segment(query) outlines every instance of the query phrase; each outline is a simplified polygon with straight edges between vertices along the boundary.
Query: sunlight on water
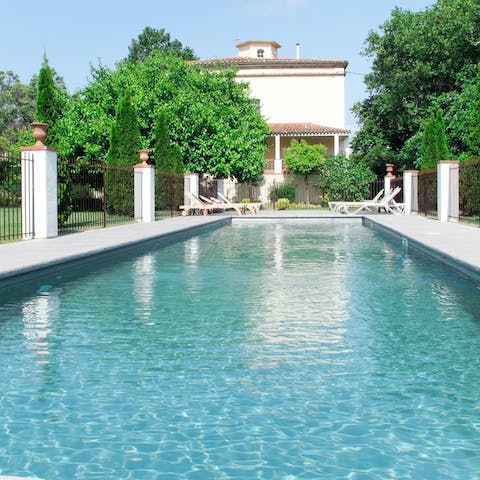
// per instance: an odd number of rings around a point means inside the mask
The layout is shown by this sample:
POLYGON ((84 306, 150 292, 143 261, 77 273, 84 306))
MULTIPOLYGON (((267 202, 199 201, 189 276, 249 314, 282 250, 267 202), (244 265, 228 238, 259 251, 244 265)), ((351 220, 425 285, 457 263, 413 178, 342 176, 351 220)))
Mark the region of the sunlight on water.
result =
POLYGON ((122 256, 79 271, 58 275, 0 294, 0 385, 0 475, 34 476, 45 479, 318 479, 474 479, 480 470, 480 432, 478 388, 480 381, 480 299, 478 287, 390 240, 379 236, 354 221, 294 221, 264 224, 254 223, 236 224, 176 243, 146 251, 137 257, 122 256))

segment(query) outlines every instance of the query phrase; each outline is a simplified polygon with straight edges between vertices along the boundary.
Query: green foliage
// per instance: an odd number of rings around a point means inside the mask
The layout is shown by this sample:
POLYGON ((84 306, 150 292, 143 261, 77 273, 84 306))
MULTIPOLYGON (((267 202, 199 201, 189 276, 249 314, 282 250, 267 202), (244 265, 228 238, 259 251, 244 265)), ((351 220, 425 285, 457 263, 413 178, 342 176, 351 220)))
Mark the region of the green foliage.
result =
POLYGON ((255 178, 263 172, 265 152, 267 148, 266 139, 270 132, 253 99, 249 98, 247 85, 236 82, 234 70, 213 72, 196 65, 190 64, 172 55, 163 55, 156 51, 140 62, 120 62, 114 72, 102 66, 92 69, 91 83, 73 99, 64 117, 63 126, 64 150, 74 155, 89 158, 103 158, 108 146, 108 133, 114 118, 116 101, 128 90, 137 113, 143 145, 154 145, 154 127, 159 111, 165 112, 170 132, 170 143, 179 147, 186 171, 194 173, 205 173, 218 178, 234 177, 243 182, 255 178))
POLYGON ((15 145, 26 131, 29 134, 28 141, 33 144, 30 124, 34 119, 36 95, 36 77, 28 86, 22 83, 17 75, 11 71, 4 72, 0 70, 0 151, 3 152, 15 150, 15 145))
POLYGON ((293 183, 287 182, 278 184, 274 184, 270 190, 269 197, 271 201, 275 201, 281 198, 287 198, 291 203, 295 202, 297 191, 297 186, 293 183))
POLYGON ((312 145, 303 140, 298 141, 293 138, 290 147, 283 149, 284 160, 289 171, 294 174, 307 175, 317 173, 320 169, 325 157, 327 151, 327 147, 321 144, 316 144, 312 145))
POLYGON ((193 60, 196 58, 193 51, 190 47, 183 47, 182 43, 176 39, 171 40, 171 36, 163 29, 158 30, 151 27, 147 26, 135 41, 133 38, 129 47, 129 53, 126 60, 133 62, 140 62, 155 51, 166 54, 174 54, 185 60, 193 60))
POLYGON ((469 153, 473 156, 480 156, 480 63, 478 64, 477 73, 475 91, 475 97, 473 101, 473 106, 471 116, 468 140, 469 153))
POLYGON ((130 101, 129 95, 125 94, 118 101, 115 120, 112 125, 110 136, 110 146, 107 155, 107 160, 109 164, 114 165, 133 166, 138 161, 138 152, 141 147, 140 133, 136 114, 135 110, 130 101))
POLYGON ((107 155, 107 162, 110 168, 107 178, 107 206, 109 213, 120 215, 132 216, 134 211, 134 203, 133 188, 131 180, 131 175, 133 172, 133 166, 138 160, 138 151, 141 147, 140 133, 136 114, 135 110, 130 101, 129 95, 125 94, 118 100, 116 116, 111 128, 110 141, 110 146, 107 155))
MULTIPOLYGON (((49 127, 47 133, 46 144, 50 146, 58 149, 60 144, 58 126, 62 116, 67 96, 65 88, 56 84, 54 78, 54 73, 45 56, 40 70, 38 78, 35 119, 36 121, 48 123, 49 127)), ((67 163, 59 161, 57 165, 57 192, 58 214, 58 222, 61 227, 68 219, 73 209, 73 201, 71 193, 71 173, 67 163)), ((59 85, 63 85, 63 81, 61 81, 59 85)))
POLYGON ((381 146, 384 157, 391 151, 391 162, 400 167, 412 168, 419 158, 408 158, 414 151, 412 143, 404 150, 407 141, 417 134, 430 112, 438 108, 444 109, 447 132, 449 136, 448 143, 454 147, 456 153, 466 149, 464 132, 468 131, 468 118, 462 112, 460 105, 465 105, 464 91, 472 85, 472 70, 480 59, 478 40, 480 36, 480 6, 478 0, 438 0, 434 5, 422 11, 415 13, 397 8, 393 10, 390 18, 380 28, 380 32, 369 32, 363 54, 372 60, 372 72, 364 78, 369 97, 354 106, 361 128, 352 144, 354 151, 367 161, 368 165, 377 171, 373 158, 366 155, 373 146, 381 146))
POLYGON ((278 210, 284 210, 288 209, 290 202, 291 201, 287 198, 278 198, 277 202, 276 200, 275 208, 278 210))
POLYGON ((154 128, 153 136, 154 142, 154 158, 157 169, 162 172, 167 172, 171 171, 168 156, 170 137, 165 113, 161 112, 158 116, 154 128))
POLYGON ((343 155, 337 156, 328 156, 322 166, 317 187, 320 191, 323 197, 337 201, 356 201, 367 197, 369 193, 370 184, 376 177, 370 168, 363 161, 343 155))
POLYGON ((183 162, 180 147, 175 144, 171 144, 169 131, 166 116, 162 111, 158 116, 154 129, 153 135, 154 139, 154 157, 157 170, 161 172, 166 172, 183 173, 183 162))
POLYGON ((449 158, 449 154, 446 142, 445 126, 443 120, 443 113, 441 109, 438 109, 431 113, 430 117, 425 124, 422 145, 420 161, 417 166, 422 169, 434 168, 439 160, 445 160, 449 158))

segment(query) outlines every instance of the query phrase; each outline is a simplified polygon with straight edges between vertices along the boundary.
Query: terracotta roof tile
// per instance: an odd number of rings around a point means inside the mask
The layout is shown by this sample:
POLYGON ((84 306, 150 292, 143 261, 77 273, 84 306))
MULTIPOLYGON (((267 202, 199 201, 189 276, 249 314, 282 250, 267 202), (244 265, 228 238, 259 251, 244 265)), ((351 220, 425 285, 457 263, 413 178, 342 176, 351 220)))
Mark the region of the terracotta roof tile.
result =
POLYGON ((346 135, 350 134, 350 130, 324 126, 311 123, 269 123, 268 125, 272 133, 272 134, 283 135, 320 135, 339 134, 346 135))
POLYGON ((348 64, 348 61, 343 59, 308 59, 304 58, 300 59, 292 58, 264 58, 242 57, 236 56, 238 57, 231 57, 202 60, 195 60, 188 62, 194 65, 201 65, 207 67, 213 67, 217 66, 226 67, 236 65, 242 67, 254 67, 258 66, 269 67, 287 66, 292 67, 305 67, 320 66, 334 68, 346 68, 348 64))

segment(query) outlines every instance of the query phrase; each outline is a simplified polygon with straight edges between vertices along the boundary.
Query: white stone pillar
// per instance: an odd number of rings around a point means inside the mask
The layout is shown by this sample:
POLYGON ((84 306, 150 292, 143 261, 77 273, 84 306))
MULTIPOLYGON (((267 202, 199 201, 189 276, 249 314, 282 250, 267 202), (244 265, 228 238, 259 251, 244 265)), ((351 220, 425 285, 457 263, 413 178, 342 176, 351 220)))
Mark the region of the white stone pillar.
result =
POLYGON ((340 151, 340 138, 338 134, 334 134, 334 154, 335 156, 339 155, 340 151))
MULTIPOLYGON (((21 214, 29 218, 33 216, 33 226, 34 238, 50 238, 58 236, 57 201, 57 151, 44 145, 43 141, 46 137, 46 132, 48 125, 44 123, 32 122, 33 130, 33 135, 36 141, 35 145, 21 148, 22 152, 29 152, 33 159, 33 191, 31 194, 33 197, 33 212, 26 212, 21 214)), ((27 193, 22 191, 22 196, 27 193)), ((28 209, 25 202, 24 206, 28 209)), ((28 198, 27 194, 24 198, 28 198)))
MULTIPOLYGON (((437 164, 437 215, 439 221, 448 221, 451 213, 452 212, 458 211, 458 205, 451 205, 450 199, 450 195, 452 188, 450 176, 450 169, 453 167, 458 168, 459 161, 450 161, 439 161, 437 164)), ((457 181, 458 183, 458 176, 457 181)))
POLYGON ((406 170, 403 174, 403 195, 405 206, 404 214, 411 214, 413 209, 419 204, 415 196, 418 195, 418 190, 414 187, 415 180, 418 175, 418 170, 406 170))
POLYGON ((149 150, 144 149, 139 151, 141 163, 134 165, 134 215, 137 222, 155 222, 155 168, 147 163, 149 150))
POLYGON ((384 178, 384 195, 385 195, 390 191, 391 187, 391 180, 395 178, 393 171, 394 165, 392 164, 386 164, 386 169, 387 173, 385 177, 384 178))
POLYGON ((283 168, 281 154, 281 142, 280 144, 281 139, 280 135, 275 135, 275 150, 274 169, 274 173, 281 173, 283 172, 283 168))
MULTIPOLYGON (((188 192, 198 197, 199 193, 199 176, 196 172, 191 174, 184 174, 184 192, 186 193, 188 192)), ((184 195, 184 204, 189 206, 192 202, 188 195, 184 195)))

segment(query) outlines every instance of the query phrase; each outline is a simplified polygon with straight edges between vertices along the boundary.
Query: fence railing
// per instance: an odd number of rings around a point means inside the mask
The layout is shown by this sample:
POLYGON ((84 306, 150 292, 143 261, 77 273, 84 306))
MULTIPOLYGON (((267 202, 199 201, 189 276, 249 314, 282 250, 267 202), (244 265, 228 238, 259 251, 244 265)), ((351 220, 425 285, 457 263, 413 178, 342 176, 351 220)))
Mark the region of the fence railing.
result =
POLYGON ((59 181, 58 189, 61 198, 66 197, 59 203, 59 231, 63 232, 105 227, 109 225, 134 222, 134 207, 133 168, 113 165, 106 165, 104 161, 83 161, 68 159, 59 159, 58 163, 59 181), (62 214, 62 209, 67 209, 67 212, 62 214), (61 203, 65 205, 60 208, 61 203))
POLYGON ((180 214, 179 208, 184 202, 184 178, 183 174, 178 174, 167 172, 155 172, 155 218, 158 219, 167 216, 172 216, 180 214))
POLYGON ((33 161, 32 157, 25 153, 20 154, 4 153, 0 155, 0 242, 32 237, 34 233, 33 216, 34 203, 33 194, 33 161))
POLYGON ((416 212, 423 215, 436 218, 437 216, 437 169, 427 169, 419 172, 418 177, 417 189, 418 193, 418 200, 416 212))
POLYGON ((394 198, 393 200, 399 203, 403 203, 404 199, 403 184, 403 177, 396 177, 390 181, 390 185, 391 189, 395 189, 395 188, 399 187, 400 189, 398 193, 394 198))

